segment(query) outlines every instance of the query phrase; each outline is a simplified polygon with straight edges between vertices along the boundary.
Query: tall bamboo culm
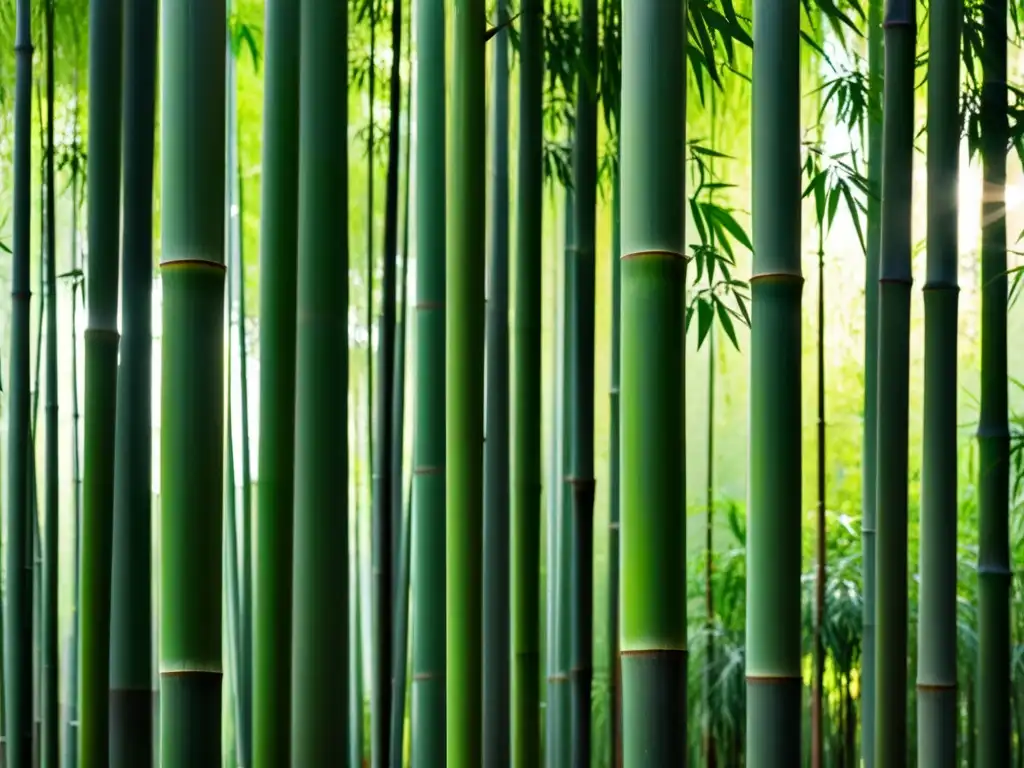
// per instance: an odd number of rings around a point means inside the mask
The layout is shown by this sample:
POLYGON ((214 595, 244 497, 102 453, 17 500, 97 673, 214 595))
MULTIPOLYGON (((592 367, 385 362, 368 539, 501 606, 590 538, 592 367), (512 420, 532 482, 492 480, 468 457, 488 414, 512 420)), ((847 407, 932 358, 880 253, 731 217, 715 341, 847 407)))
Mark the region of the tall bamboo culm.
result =
POLYGON ((126 52, 124 114, 124 190, 122 304, 123 337, 120 350, 115 468, 110 712, 111 720, 111 765, 131 768, 151 765, 154 757, 155 702, 152 665, 151 486, 152 337, 151 320, 153 268, 152 239, 158 7, 156 0, 132 0, 125 4, 126 52))
POLYGON ((544 49, 543 45, 543 0, 524 0, 520 22, 520 55, 517 247, 513 268, 516 287, 512 325, 512 441, 511 464, 512 517, 512 597, 511 750, 513 764, 519 768, 539 768, 541 764, 540 701, 541 659, 540 612, 541 440, 541 420, 535 417, 541 411, 542 365, 541 361, 543 184, 542 166, 544 49))
POLYGON ((1009 505, 1010 436, 1008 423, 1007 356, 1007 330, 1006 177, 1008 134, 1007 109, 1007 34, 1008 4, 1006 0, 990 0, 982 5, 983 45, 982 69, 981 146, 983 170, 981 272, 981 379, 980 414, 977 434, 979 449, 979 554, 977 768, 995 768, 1011 763, 1011 642, 1010 601, 1012 573, 1010 559, 1009 505))
POLYGON ((84 476, 80 598, 81 602, 79 720, 79 759, 83 768, 106 768, 109 762, 108 703, 109 699, 112 548, 117 395, 119 238, 120 228, 123 0, 91 0, 89 22, 89 108, 87 193, 88 213, 87 327, 85 334, 84 476))
POLYGON ((337 140, 337 131, 347 126, 347 103, 332 96, 347 84, 348 58, 337 54, 338 41, 348 40, 347 4, 328 0, 307 0, 301 4, 299 163, 299 211, 298 300, 299 316, 296 365, 295 518, 295 575, 293 587, 291 765, 344 765, 348 757, 346 742, 348 616, 344 598, 348 593, 348 496, 336 494, 338 473, 345 479, 348 473, 347 442, 343 439, 348 413, 346 396, 348 376, 347 333, 348 293, 347 143, 337 140))
POLYGON ((42 688, 39 693, 41 716, 40 743, 37 750, 43 768, 58 768, 60 740, 58 610, 58 567, 60 499, 59 457, 58 387, 56 229, 56 189, 54 149, 54 109, 55 91, 54 62, 55 42, 54 38, 55 0, 47 0, 45 7, 47 101, 45 171, 45 237, 46 315, 46 398, 44 488, 43 570, 42 589, 41 656, 42 688))
MULTIPOLYGON (((503 30, 496 33, 490 45, 493 55, 491 66, 492 85, 488 128, 491 139, 491 172, 488 193, 489 215, 486 317, 484 504, 483 697, 483 764, 503 768, 510 764, 510 608, 509 575, 510 550, 509 331, 509 95, 508 32, 503 30)), ((496 23, 501 26, 508 19, 507 0, 498 0, 496 23)))
POLYGON ((574 145, 574 181, 576 197, 571 277, 573 297, 570 325, 571 387, 570 406, 572 410, 569 475, 572 517, 571 634, 571 655, 570 664, 572 761, 574 766, 590 766, 593 603, 593 513, 595 486, 594 467, 595 246, 597 191, 597 91, 593 73, 598 72, 598 0, 583 0, 581 7, 581 39, 574 145))
POLYGON ((448 138, 448 177, 446 303, 446 612, 447 765, 451 768, 478 766, 482 758, 481 678, 482 660, 482 545, 484 365, 484 273, 486 172, 485 127, 485 8, 483 0, 454 0, 452 17, 452 76, 448 138))
POLYGON ((289 718, 280 714, 290 709, 291 663, 292 573, 297 291, 300 10, 294 0, 268 0, 265 7, 263 165, 260 267, 260 330, 260 426, 258 508, 256 535, 259 562, 254 575, 253 754, 255 768, 271 768, 287 763, 290 755, 289 718))
POLYGON ((6 761, 11 766, 28 766, 32 751, 32 575, 29 471, 28 462, 31 446, 29 430, 30 402, 30 312, 31 292, 30 283, 32 144, 31 89, 32 71, 31 0, 18 0, 16 7, 15 57, 16 72, 14 120, 14 199, 11 340, 9 379, 7 506, 4 661, 6 761))
POLYGON ((907 763, 907 504, 910 304, 911 296, 911 204, 912 184, 914 76, 916 35, 916 0, 888 0, 885 19, 885 55, 881 243, 879 294, 877 494, 877 545, 876 576, 877 592, 876 659, 875 764, 880 768, 896 768, 907 763))
POLYGON ((686 209, 683 173, 662 173, 663 168, 684 169, 685 78, 678 75, 685 69, 686 4, 677 0, 628 0, 622 7, 621 254, 621 550, 623 730, 624 765, 628 768, 656 768, 684 763, 686 748, 686 693, 687 683, 685 518, 679 512, 685 506, 684 361, 685 225, 680 212, 686 209))
POLYGON ((934 0, 930 6, 928 96, 927 281, 924 287, 925 317, 925 351, 924 418, 920 535, 920 576, 917 693, 918 726, 917 730, 918 764, 946 768, 957 765, 958 704, 957 699, 957 400, 958 204, 960 45, 963 3, 958 0, 934 0))
POLYGON ((176 0, 163 3, 161 48, 164 59, 161 100, 162 204, 162 278, 163 314, 161 410, 160 719, 160 764, 166 768, 204 768, 221 764, 223 499, 225 362, 224 335, 225 287, 223 193, 225 186, 225 60, 226 10, 224 0, 176 0))
POLYGON ((415 152, 416 288, 415 315, 416 330, 414 436, 412 572, 412 764, 425 768, 441 768, 446 765, 445 730, 445 508, 445 423, 446 403, 445 302, 446 244, 445 221, 445 21, 443 0, 420 0, 415 10, 416 38, 416 134, 415 152))
POLYGON ((867 115, 868 160, 867 241, 865 284, 864 419, 862 456, 862 571, 864 598, 861 703, 861 758, 865 768, 872 768, 874 761, 875 692, 875 573, 877 469, 878 333, 878 285, 880 258, 882 140, 883 0, 868 0, 868 29, 869 109, 867 115))
POLYGON ((772 2, 757 0, 754 10, 755 47, 753 65, 753 262, 750 379, 750 430, 749 503, 747 519, 747 557, 748 589, 746 615, 747 732, 746 757, 748 768, 786 768, 800 763, 801 735, 801 479, 801 299, 803 283, 800 242, 800 77, 799 0, 772 2))

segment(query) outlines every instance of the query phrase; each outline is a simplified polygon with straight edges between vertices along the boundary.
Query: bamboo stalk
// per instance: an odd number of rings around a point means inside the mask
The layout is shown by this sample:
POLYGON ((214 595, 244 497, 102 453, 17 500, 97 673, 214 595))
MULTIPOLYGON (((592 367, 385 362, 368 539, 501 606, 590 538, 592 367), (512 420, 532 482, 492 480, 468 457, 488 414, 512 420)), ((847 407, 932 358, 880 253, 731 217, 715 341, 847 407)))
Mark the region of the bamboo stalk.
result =
POLYGON ((920 573, 917 690, 918 730, 917 740, 919 764, 947 768, 957 765, 957 469, 957 398, 958 204, 960 47, 963 3, 956 0, 937 0, 931 6, 929 38, 928 117, 928 252, 927 281, 924 290, 925 314, 925 384, 920 536, 920 573))
POLYGON ((885 22, 885 55, 881 245, 879 292, 879 325, 877 507, 877 549, 876 572, 877 594, 876 658, 875 764, 880 768, 894 768, 907 764, 906 710, 907 706, 907 502, 910 312, 911 287, 911 205, 914 120, 913 105, 916 32, 915 0, 888 0, 885 22))
POLYGON ((161 47, 164 59, 161 99, 162 205, 162 252, 161 265, 163 304, 161 436, 160 763, 165 768, 203 768, 221 763, 223 498, 224 468, 224 392, 225 230, 223 212, 225 132, 225 61, 226 9, 224 0, 176 0, 163 3, 161 47), (189 68, 175 66, 173 62, 191 61, 189 68))
POLYGON ((153 0, 133 0, 125 5, 126 49, 124 119, 124 212, 122 294, 123 341, 121 345, 116 439, 111 640, 111 765, 128 767, 152 765, 154 757, 154 710, 156 703, 153 681, 151 537, 152 353, 152 239, 158 4, 153 0))
POLYGON ((803 285, 800 244, 800 4, 797 0, 775 3, 759 0, 753 9, 758 37, 753 64, 753 245, 751 343, 749 497, 747 528, 746 672, 747 688, 746 765, 750 768, 784 768, 799 764, 801 748, 801 477, 801 297, 803 285))

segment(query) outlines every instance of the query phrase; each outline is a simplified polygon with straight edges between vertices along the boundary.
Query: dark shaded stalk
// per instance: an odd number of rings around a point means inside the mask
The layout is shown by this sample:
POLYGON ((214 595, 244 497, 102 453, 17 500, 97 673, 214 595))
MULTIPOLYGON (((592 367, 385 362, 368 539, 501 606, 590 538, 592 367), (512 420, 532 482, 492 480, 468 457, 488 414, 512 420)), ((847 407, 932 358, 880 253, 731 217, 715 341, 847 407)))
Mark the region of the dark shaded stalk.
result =
POLYGON ((925 312, 925 379, 920 544, 920 576, 917 687, 917 740, 919 764, 944 768, 957 766, 957 728, 959 716, 957 698, 957 399, 958 205, 960 40, 964 3, 954 0, 936 0, 930 6, 928 100, 928 191, 927 280, 924 290, 925 312))
POLYGON ((255 573, 253 693, 253 755, 255 768, 275 768, 288 762, 290 754, 290 719, 281 714, 290 710, 294 475, 298 213, 299 68, 300 43, 299 4, 289 0, 266 1, 263 139, 260 270, 260 423, 258 510, 255 525, 259 559, 255 573))
POLYGON ((576 199, 571 273, 572 311, 570 322, 570 353, 572 357, 570 387, 571 427, 569 478, 572 505, 571 648, 570 660, 572 765, 582 768, 590 765, 593 598, 593 514, 595 487, 594 458, 595 263, 597 168, 597 85, 594 73, 598 72, 598 0, 582 0, 581 11, 582 29, 579 74, 576 90, 576 115, 574 145, 574 183, 576 199))
POLYGON ((239 380, 238 399, 240 428, 241 504, 238 514, 240 518, 238 580, 238 647, 237 668, 238 720, 236 724, 239 767, 248 768, 252 765, 251 747, 252 741, 252 522, 250 436, 249 425, 245 296, 244 217, 244 189, 239 148, 236 60, 230 46, 227 52, 227 99, 226 170, 228 279, 234 282, 234 306, 228 310, 235 315, 235 327, 237 335, 239 380))
POLYGON ((824 221, 818 220, 817 225, 818 253, 817 342, 817 377, 816 386, 817 404, 816 479, 817 483, 815 569, 815 604, 813 638, 813 673, 811 715, 812 741, 811 748, 812 768, 824 768, 824 714, 823 710, 825 657, 823 637, 826 605, 825 595, 827 547, 826 528, 826 465, 825 374, 824 358, 825 324, 824 221))
POLYGON ((151 328, 153 263, 152 236, 158 7, 155 0, 133 0, 125 5, 126 46, 124 120, 124 206, 122 294, 122 339, 120 358, 115 470, 110 712, 111 716, 111 766, 151 766, 154 758, 154 706, 152 657, 151 490, 152 333, 151 328))
POLYGON ((348 356, 348 143, 337 140, 338 131, 346 131, 348 115, 347 101, 333 97, 348 81, 348 57, 338 56, 337 45, 348 37, 348 5, 330 0, 306 0, 301 7, 299 182, 298 327, 296 369, 295 514, 292 656, 291 766, 341 766, 348 759, 347 730, 344 725, 348 701, 348 619, 345 598, 348 593, 348 494, 337 495, 339 475, 347 483, 349 459, 344 433, 347 422, 348 356))
POLYGON ((916 34, 916 8, 914 0, 888 0, 885 21, 885 49, 881 253, 879 291, 878 449, 877 464, 877 588, 875 764, 880 768, 904 766, 907 760, 907 503, 910 305, 911 293, 911 221, 914 79, 916 34))
POLYGON ((160 763, 164 768, 204 768, 221 763, 223 499, 224 467, 224 390, 225 234, 223 200, 225 177, 225 69, 226 9, 224 0, 180 0, 163 4, 160 46, 164 60, 161 99, 161 182, 163 330, 162 347, 161 450, 160 763), (187 60, 192 66, 184 68, 169 64, 187 60))
MULTIPOLYGON (((410 531, 412 495, 410 491, 409 499, 402 521, 397 565, 396 598, 396 612, 394 630, 393 704, 390 725, 391 754, 395 765, 405 765, 404 736, 406 691, 408 680, 408 645, 407 641, 409 629, 409 573, 411 550, 410 531)), ((398 331, 401 338, 403 329, 400 322, 398 331)))
POLYGON ((16 63, 14 120, 14 203, 10 349, 9 375, 8 460, 4 659, 6 760, 10 766, 27 766, 32 753, 32 584, 31 574, 29 457, 31 449, 30 430, 30 284, 32 140, 31 135, 31 87, 32 79, 31 6, 29 0, 18 0, 16 8, 15 55, 16 63))
POLYGON ((571 663, 572 626, 571 622, 572 578, 572 506, 571 485, 567 482, 571 461, 572 420, 575 412, 570 403, 571 389, 574 378, 572 351, 572 320, 574 301, 572 278, 575 262, 572 257, 575 228, 575 203, 573 189, 565 187, 565 206, 561 319, 563 330, 561 354, 562 378, 557 394, 562 412, 562 422, 560 426, 558 490, 556 576, 556 625, 554 689, 549 706, 554 707, 554 765, 566 766, 571 764, 572 756, 571 728, 572 718, 572 704, 569 675, 571 663))
POLYGON ((1010 560, 1009 507, 1010 437, 1008 419, 1007 366, 1007 335, 1006 174, 1008 138, 1007 41, 1007 0, 991 0, 982 5, 983 69, 981 117, 981 143, 983 182, 982 209, 981 284, 982 295, 980 416, 977 433, 979 449, 979 532, 977 754, 979 768, 992 768, 1008 765, 1011 757, 1010 692, 1011 637, 1010 602, 1012 573, 1010 560))
POLYGON ((611 766, 622 768, 622 724, 619 585, 620 577, 620 466, 621 462, 620 427, 621 328, 621 182, 618 159, 622 152, 616 139, 616 159, 613 181, 611 269, 612 294, 611 366, 609 433, 609 564, 608 589, 609 611, 608 615, 609 675, 610 749, 611 766))
POLYGON ((800 183, 800 1, 786 0, 780 3, 757 2, 754 9, 754 25, 759 31, 753 59, 753 194, 752 203, 753 239, 750 408, 749 503, 747 518, 746 685, 746 767, 751 768, 787 768, 800 763, 802 674, 801 603, 801 312, 800 183))
MULTIPOLYGON (((378 321, 380 370, 377 382, 376 449, 373 471, 373 530, 374 682, 371 694, 377 702, 371 722, 373 765, 379 768, 390 766, 389 741, 392 688, 394 591, 401 504, 395 504, 392 476, 392 455, 395 437, 393 403, 395 379, 396 272, 398 219, 398 184, 401 82, 399 65, 401 56, 392 56, 390 92, 390 128, 388 136, 388 160, 386 181, 382 300, 381 315, 378 321)), ((391 51, 401 51, 401 1, 393 0, 391 51)))
POLYGON ((72 582, 72 597, 69 635, 66 650, 66 672, 63 768, 76 768, 78 764, 78 712, 77 708, 78 688, 79 597, 80 567, 81 478, 80 451, 80 419, 78 389, 78 292, 83 280, 80 272, 78 230, 79 198, 79 116, 78 101, 80 94, 77 65, 73 80, 74 97, 73 140, 70 187, 72 204, 71 215, 71 313, 70 330, 71 334, 72 430, 71 456, 73 491, 73 515, 72 544, 74 548, 72 582))
POLYGON ((883 40, 882 13, 884 0, 869 0, 868 5, 868 107, 867 117, 868 151, 867 246, 865 280, 864 418, 862 458, 862 577, 864 590, 861 692, 861 758, 865 768, 874 766, 875 690, 875 550, 877 487, 876 480, 877 464, 878 340, 878 321, 881 209, 883 40))
MULTIPOLYGON (((404 764, 404 751, 403 747, 406 704, 408 662, 409 596, 408 538, 410 534, 408 527, 412 515, 407 511, 399 520, 399 545, 396 562, 395 607, 393 646, 392 700, 389 729, 390 753, 397 764, 404 764)), ((403 501, 402 485, 403 477, 405 397, 407 288, 409 257, 409 221, 408 216, 409 168, 406 162, 405 213, 403 244, 403 266, 400 291, 403 298, 400 315, 396 328, 395 367, 395 386, 392 400, 395 436, 392 447, 392 492, 397 504, 403 501)))
MULTIPOLYGON (((500 30, 492 40, 492 89, 490 98, 491 174, 488 195, 490 210, 488 234, 489 267, 486 306, 486 351, 484 473, 483 724, 484 765, 501 768, 510 764, 510 663, 511 659, 509 571, 510 551, 509 530, 510 491, 509 394, 509 167, 508 148, 509 109, 508 33, 500 30)), ((506 0, 497 0, 497 25, 504 24, 508 14, 506 0)))
POLYGON ((687 671, 685 509, 685 341, 684 318, 685 271, 684 180, 682 172, 664 173, 663 168, 684 168, 685 78, 667 74, 684 71, 686 5, 675 0, 635 0, 623 3, 622 36, 621 179, 622 190, 621 339, 621 511, 623 532, 621 560, 623 737, 624 766, 635 768, 685 764, 686 753, 687 671))
POLYGON ((485 273, 484 260, 486 230, 485 39, 486 16, 483 0, 455 0, 453 17, 451 107, 448 136, 448 179, 446 291, 448 312, 446 318, 446 620, 447 765, 451 768, 478 766, 482 760, 481 728, 482 611, 483 465, 485 273))
POLYGON ((544 68, 543 7, 541 0, 524 0, 520 22, 520 54, 517 240, 514 264, 515 286, 512 332, 512 385, 510 490, 511 494, 511 594, 512 617, 511 724, 511 759, 516 768, 539 768, 541 763, 540 703, 541 657, 540 549, 541 545, 541 467, 542 443, 540 414, 542 410, 542 336, 543 132, 543 86, 544 68))
POLYGON ((704 709, 703 730, 703 752, 708 768, 714 768, 717 764, 714 733, 714 725, 716 714, 714 694, 715 644, 714 639, 715 617, 713 583, 714 527, 715 509, 714 486, 714 447, 716 362, 715 329, 712 325, 708 335, 707 454, 705 518, 705 613, 706 651, 703 680, 704 709))
POLYGON ((88 239, 87 328, 85 334, 84 470, 80 607, 82 619, 80 630, 79 759, 83 768, 106 768, 109 764, 109 705, 112 553, 116 428, 118 333, 118 312, 122 110, 122 78, 123 0, 91 0, 89 20, 89 114, 87 163, 88 239))
POLYGON ((45 7, 47 97, 46 101, 45 202, 46 252, 45 265, 47 298, 46 307, 46 402, 44 474, 45 478, 44 501, 44 538, 42 542, 43 570, 42 576, 41 657, 41 677, 40 703, 41 726, 39 752, 42 768, 55 768, 59 765, 60 713, 59 709, 58 568, 60 497, 59 469, 58 374, 56 275, 56 192, 54 148, 54 102, 55 98, 54 53, 55 47, 54 32, 55 0, 48 0, 45 7))
POLYGON ((415 374, 412 529, 412 703, 412 763, 419 768, 440 768, 446 764, 445 729, 445 520, 446 498, 445 472, 446 368, 445 336, 446 204, 445 91, 445 21, 443 0, 422 1, 416 8, 416 111, 415 178, 416 233, 415 374))

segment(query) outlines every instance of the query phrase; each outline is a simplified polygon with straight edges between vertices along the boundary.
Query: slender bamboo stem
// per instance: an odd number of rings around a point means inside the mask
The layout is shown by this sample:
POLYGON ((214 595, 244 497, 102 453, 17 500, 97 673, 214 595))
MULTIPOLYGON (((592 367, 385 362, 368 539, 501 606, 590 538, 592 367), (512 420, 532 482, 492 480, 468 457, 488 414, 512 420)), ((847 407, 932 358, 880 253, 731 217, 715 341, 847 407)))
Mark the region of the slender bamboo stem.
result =
POLYGON ((330 0, 308 0, 302 4, 300 70, 298 315, 295 468, 295 576, 293 590, 291 765, 343 765, 348 756, 347 730, 343 725, 347 708, 348 616, 344 599, 348 592, 348 547, 338 545, 346 541, 348 529, 348 497, 336 495, 338 474, 347 479, 349 459, 344 433, 348 415, 347 397, 337 395, 347 391, 348 248, 347 143, 337 140, 337 131, 348 124, 347 102, 333 97, 347 81, 348 57, 337 55, 336 45, 348 38, 348 5, 330 0))
POLYGON ((154 713, 151 572, 152 335, 151 328, 153 265, 152 241, 158 5, 154 0, 133 0, 125 5, 126 51, 124 117, 124 206, 122 297, 123 336, 120 357, 115 469, 110 705, 112 766, 150 766, 154 758, 154 713))
POLYGON ((446 317, 446 564, 447 766, 458 768, 480 765, 482 754, 481 734, 482 604, 482 545, 484 369, 484 273, 486 172, 485 153, 485 9, 483 0, 455 0, 452 20, 453 42, 453 75, 448 140, 448 182, 446 291, 449 311, 446 317))
POLYGON ((937 0, 931 4, 929 34, 928 121, 928 252, 927 281, 924 290, 925 312, 925 375, 921 521, 920 526, 920 575, 917 694, 919 764, 947 768, 957 765, 957 469, 957 397, 958 205, 960 45, 963 3, 956 0, 937 0))
POLYGON ((749 768, 785 768, 799 764, 801 748, 801 508, 801 297, 803 285, 800 240, 800 106, 799 1, 774 3, 758 0, 753 11, 758 37, 753 64, 753 238, 750 432, 749 501, 747 520, 747 566, 746 637, 747 712, 746 763, 749 768))
POLYGON ((623 44, 621 156, 622 212, 621 380, 622 654, 624 764, 629 768, 685 764, 687 681, 685 516, 679 513, 685 506, 684 358, 685 226, 680 212, 685 210, 683 173, 663 174, 661 168, 684 168, 685 78, 670 74, 684 71, 686 5, 676 0, 639 0, 623 3, 622 36, 623 44))
POLYGON ((90 0, 89 38, 88 223, 88 322, 85 351, 85 424, 81 586, 81 612, 83 617, 80 640, 81 674, 79 697, 79 758, 83 768, 105 768, 109 763, 108 703, 109 699, 112 551, 116 426, 118 331, 117 327, 120 226, 123 2, 119 0, 90 0))
POLYGON ((416 143, 415 147, 416 288, 415 318, 416 328, 414 436, 412 570, 412 763, 420 768, 440 768, 446 764, 445 637, 445 515, 446 501, 445 464, 446 378, 445 323, 446 312, 445 165, 445 23, 443 0, 421 0, 416 9, 416 143))
POLYGON ((541 362, 542 284, 543 178, 542 172, 544 47, 543 34, 543 9, 541 0, 524 0, 520 22, 520 53, 517 248, 513 265, 515 285, 512 337, 512 401, 510 485, 512 502, 511 519, 511 579, 512 587, 511 758, 516 768, 538 768, 541 764, 540 702, 541 651, 540 622, 540 589, 541 419, 542 366, 541 362))
POLYGON ((582 767, 589 766, 591 746, 591 708, 593 600, 593 514, 595 488, 594 467, 594 366, 595 344, 595 257, 597 173, 597 88, 593 73, 598 72, 598 0, 583 0, 581 7, 581 40, 579 72, 576 89, 576 116, 574 146, 574 181, 576 198, 571 289, 574 293, 570 326, 572 365, 571 393, 572 423, 571 458, 569 468, 572 506, 571 647, 570 674, 571 698, 572 765, 582 767))
POLYGON ((16 7, 15 55, 16 65, 14 120, 14 191, 13 264, 11 284, 11 313, 9 385, 7 530, 5 652, 6 758, 10 766, 26 766, 32 755, 32 595, 30 531, 30 493, 28 463, 31 448, 30 431, 30 283, 32 143, 31 134, 31 90, 32 76, 31 9, 29 0, 18 0, 16 7))
POLYGON ((225 61, 226 9, 224 0, 176 0, 163 3, 161 47, 164 59, 161 99, 162 205, 162 278, 163 310, 161 424, 160 764, 166 768, 204 768, 221 763, 223 499, 224 468, 224 388, 225 234, 223 200, 225 177, 225 61), (182 61, 192 62, 186 69, 175 64, 182 61))
POLYGON ((907 503, 910 303, 911 295, 911 211, 914 120, 913 115, 916 20, 916 0, 889 0, 886 8, 882 200, 879 323, 877 507, 877 590, 876 663, 875 762, 878 768, 895 768, 906 764, 907 756, 907 503))
POLYGON ((46 359, 45 486, 45 522, 43 548, 41 652, 41 741, 39 746, 40 764, 45 768, 58 768, 60 748, 58 605, 58 567, 60 500, 59 464, 58 377, 56 274, 56 196, 54 126, 55 81, 54 74, 54 34, 55 0, 48 0, 45 7, 47 100, 45 171, 46 175, 45 203, 46 249, 46 359))
POLYGON ((1007 29, 1008 7, 1006 0, 992 0, 982 5, 983 47, 982 67, 983 71, 981 119, 983 176, 981 279, 982 304, 981 401, 977 435, 979 448, 979 565, 977 743, 978 767, 985 768, 1008 765, 1011 757, 1010 694, 1011 635, 1010 612, 1011 569, 1009 535, 1009 490, 1010 444, 1007 379, 1006 173, 1008 138, 1007 103, 1007 29))
POLYGON ((259 559, 255 573, 253 693, 253 755, 255 768, 274 768, 288 762, 290 751, 290 720, 280 714, 290 709, 294 474, 297 268, 298 228, 299 71, 300 37, 299 4, 290 0, 267 0, 264 47, 265 56, 260 269, 260 425, 258 507, 256 534, 259 559))
MULTIPOLYGON (((488 199, 490 205, 489 238, 489 264, 486 309, 486 374, 484 466, 484 522, 483 725, 484 765, 502 768, 510 764, 510 654, 509 533, 510 448, 509 435, 509 214, 508 149, 509 109, 508 34, 500 30, 492 40, 490 115, 488 123, 491 139, 491 169, 488 199)), ((508 12, 506 0, 498 0, 496 21, 499 26, 505 22, 508 12)))
POLYGON ((877 485, 876 480, 877 464, 878 340, 878 318, 881 214, 883 35, 882 20, 884 0, 868 0, 868 88, 869 92, 867 120, 868 154, 867 246, 865 280, 864 416, 862 459, 862 572, 864 594, 861 693, 861 758, 865 768, 872 768, 874 760, 875 694, 875 552, 877 485))

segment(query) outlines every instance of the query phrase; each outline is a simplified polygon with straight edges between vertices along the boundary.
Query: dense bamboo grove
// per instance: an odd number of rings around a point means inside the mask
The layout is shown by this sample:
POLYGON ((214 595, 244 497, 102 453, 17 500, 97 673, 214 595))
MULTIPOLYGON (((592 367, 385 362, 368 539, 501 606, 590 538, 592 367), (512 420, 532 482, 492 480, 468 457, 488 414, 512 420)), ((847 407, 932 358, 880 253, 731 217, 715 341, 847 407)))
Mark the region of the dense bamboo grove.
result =
POLYGON ((1020 258, 1011 239, 1024 228, 1020 0, 518 0, 350 0, 105 0, 18 0, 0 13, 0 213, 0 319, 3 534, 0 759, 10 766, 603 766, 1024 767, 1024 591, 1013 564, 1024 555, 1024 403, 1020 258))

